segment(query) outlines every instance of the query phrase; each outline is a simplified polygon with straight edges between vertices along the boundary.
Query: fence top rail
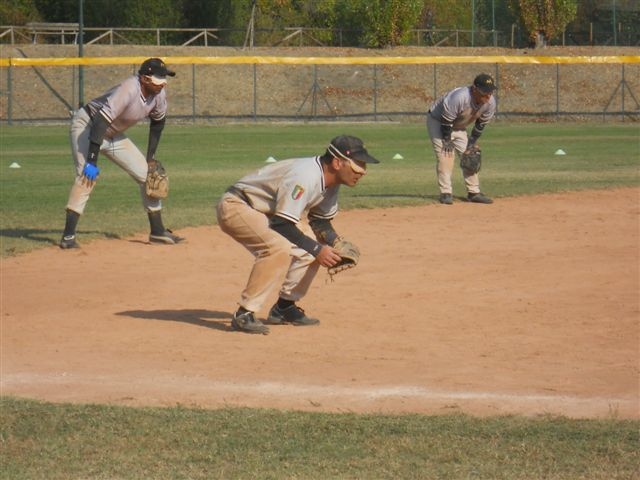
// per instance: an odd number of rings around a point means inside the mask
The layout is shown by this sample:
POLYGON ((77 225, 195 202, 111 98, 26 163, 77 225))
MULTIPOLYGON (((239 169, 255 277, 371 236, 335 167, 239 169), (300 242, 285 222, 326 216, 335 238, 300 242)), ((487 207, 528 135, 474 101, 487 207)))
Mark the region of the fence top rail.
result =
MULTIPOLYGON (((57 31, 69 29, 79 29, 79 23, 64 23, 56 22, 58 23, 38 22, 31 22, 24 25, 30 30, 46 30, 57 31)), ((18 26, 13 28, 19 28, 18 26)))
MULTIPOLYGON (((173 65, 249 64, 287 64, 312 65, 400 65, 476 63, 481 64, 635 64, 640 63, 640 56, 622 56, 435 56, 391 57, 305 57, 260 56, 170 57, 163 58, 167 63, 173 65)), ((16 57, 0 58, 0 67, 59 66, 102 65, 134 65, 142 63, 147 57, 137 56, 133 57, 75 57, 53 58, 28 58, 16 57)))

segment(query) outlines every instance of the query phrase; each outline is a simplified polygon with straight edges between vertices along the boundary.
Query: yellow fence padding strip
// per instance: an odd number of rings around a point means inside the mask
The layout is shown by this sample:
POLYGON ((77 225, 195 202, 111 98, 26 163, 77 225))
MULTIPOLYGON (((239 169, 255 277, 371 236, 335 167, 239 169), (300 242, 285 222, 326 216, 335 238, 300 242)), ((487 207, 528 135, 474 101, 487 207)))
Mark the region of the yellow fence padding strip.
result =
MULTIPOLYGON (((291 57, 269 56, 232 56, 198 57, 163 57, 167 64, 174 65, 205 65, 258 64, 323 65, 393 65, 446 64, 476 63, 481 64, 633 64, 640 63, 640 56, 421 56, 399 57, 291 57)), ((139 65, 148 57, 76 57, 54 58, 0 58, 0 67, 59 66, 98 65, 139 65)))

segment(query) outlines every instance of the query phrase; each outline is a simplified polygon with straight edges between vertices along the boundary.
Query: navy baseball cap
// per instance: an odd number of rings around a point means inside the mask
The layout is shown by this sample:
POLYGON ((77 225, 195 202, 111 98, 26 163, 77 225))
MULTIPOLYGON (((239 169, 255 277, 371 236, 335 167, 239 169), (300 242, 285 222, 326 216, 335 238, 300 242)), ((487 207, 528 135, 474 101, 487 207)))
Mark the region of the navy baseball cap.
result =
POLYGON ((174 77, 177 73, 167 68, 166 64, 159 58, 149 58, 143 62, 138 72, 140 75, 149 76, 155 84, 160 85, 167 83, 166 76, 174 77))
POLYGON ((490 75, 482 73, 475 77, 473 84, 479 91, 485 94, 493 93, 497 88, 495 85, 494 79, 490 75))
POLYGON ((367 163, 381 163, 377 159, 370 155, 366 149, 361 139, 353 136, 343 135, 333 138, 326 151, 331 155, 357 161, 361 161, 367 163))

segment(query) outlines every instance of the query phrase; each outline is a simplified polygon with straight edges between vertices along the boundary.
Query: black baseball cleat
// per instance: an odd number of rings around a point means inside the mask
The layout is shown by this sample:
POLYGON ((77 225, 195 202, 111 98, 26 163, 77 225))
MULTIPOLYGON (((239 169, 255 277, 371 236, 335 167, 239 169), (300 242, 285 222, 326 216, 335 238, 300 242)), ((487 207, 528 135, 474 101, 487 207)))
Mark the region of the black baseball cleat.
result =
POLYGON ((269 332, 269 328, 263 324, 260 320, 255 319, 253 312, 238 310, 232 317, 231 325, 234 330, 241 331, 246 333, 267 335, 269 332))
POLYGON ((80 248, 80 245, 77 243, 75 235, 70 235, 66 236, 63 236, 58 246, 62 249, 73 249, 80 248))
POLYGON ((489 197, 480 192, 476 193, 468 193, 467 197, 469 202, 475 203, 488 204, 492 204, 493 200, 489 197))
POLYGON ((439 202, 442 204, 448 205, 452 205, 453 203, 453 198, 451 193, 441 193, 439 197, 439 202))
POLYGON ((149 236, 149 243, 158 243, 171 245, 179 243, 185 240, 184 238, 174 234, 171 230, 167 229, 160 234, 155 234, 151 233, 149 236))
POLYGON ((316 325, 320 323, 318 319, 307 317, 303 309, 294 304, 284 309, 279 308, 276 303, 270 310, 267 321, 270 324, 291 324, 297 326, 307 326, 316 325))

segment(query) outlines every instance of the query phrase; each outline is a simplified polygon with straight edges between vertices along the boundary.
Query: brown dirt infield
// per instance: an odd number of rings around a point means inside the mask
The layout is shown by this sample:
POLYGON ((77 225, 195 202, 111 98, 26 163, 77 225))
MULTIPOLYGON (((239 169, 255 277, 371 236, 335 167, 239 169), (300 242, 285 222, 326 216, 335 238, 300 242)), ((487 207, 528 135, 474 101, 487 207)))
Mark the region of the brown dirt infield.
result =
POLYGON ((54 247, 2 260, 1 394, 60 402, 93 402, 125 405, 248 406, 339 412, 512 414, 639 418, 639 189, 621 189, 501 199, 493 205, 456 204, 341 212, 335 222, 339 231, 359 244, 363 252, 362 265, 331 280, 322 272, 302 306, 323 321, 319 327, 273 326, 269 336, 253 336, 231 331, 229 319, 252 262, 250 256, 215 226, 182 230, 188 242, 177 246, 148 246, 144 233, 127 240, 99 240, 84 245, 80 251, 62 251, 54 247))

